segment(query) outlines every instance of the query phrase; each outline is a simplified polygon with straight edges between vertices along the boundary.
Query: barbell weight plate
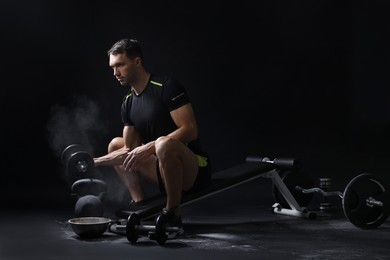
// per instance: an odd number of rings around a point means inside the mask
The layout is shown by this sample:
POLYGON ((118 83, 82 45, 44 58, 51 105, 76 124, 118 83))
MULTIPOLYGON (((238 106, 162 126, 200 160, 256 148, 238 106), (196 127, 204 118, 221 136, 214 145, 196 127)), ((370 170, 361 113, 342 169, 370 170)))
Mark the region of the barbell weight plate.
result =
POLYGON ((156 223, 155 234, 155 238, 159 245, 164 245, 168 237, 166 233, 166 228, 168 220, 168 218, 165 214, 161 214, 161 215, 157 217, 156 223))
POLYGON ((69 184, 70 185, 71 185, 76 181, 80 179, 89 178, 94 178, 94 161, 91 155, 85 151, 80 151, 73 153, 68 159, 66 165, 66 178, 69 184))
POLYGON ((388 190, 388 187, 377 177, 370 173, 364 173, 355 177, 349 182, 344 191, 342 202, 343 211, 347 219, 354 225, 363 229, 372 229, 381 225, 389 217, 389 213, 385 211, 383 207, 373 206, 368 206, 366 200, 371 197, 375 199, 375 197, 379 196, 388 190))
POLYGON ((133 244, 137 242, 139 235, 138 230, 135 228, 140 225, 140 219, 139 215, 135 213, 131 213, 128 219, 126 226, 126 236, 128 240, 131 244, 133 244))
POLYGON ((66 164, 71 155, 76 152, 84 150, 83 149, 83 147, 81 145, 77 144, 72 144, 68 146, 67 146, 63 151, 61 155, 61 162, 64 164, 66 164))
MULTIPOLYGON (((296 190, 294 187, 299 186, 306 189, 314 187, 314 181, 306 173, 296 170, 285 170, 279 172, 281 178, 286 186, 297 202, 300 207, 306 207, 312 199, 314 195, 313 193, 306 193, 306 194, 296 190)), ((272 192, 273 196, 277 203, 279 203, 282 208, 290 209, 290 206, 274 183, 272 183, 272 192)))

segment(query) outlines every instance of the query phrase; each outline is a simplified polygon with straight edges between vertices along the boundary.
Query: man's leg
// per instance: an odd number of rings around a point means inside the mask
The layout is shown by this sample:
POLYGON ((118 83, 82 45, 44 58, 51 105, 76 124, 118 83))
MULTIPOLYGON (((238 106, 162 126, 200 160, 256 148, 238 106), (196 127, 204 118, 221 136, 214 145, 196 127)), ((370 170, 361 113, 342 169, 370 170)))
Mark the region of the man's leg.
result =
MULTIPOLYGON (((130 194, 133 201, 138 202, 145 198, 145 194, 144 189, 141 178, 141 174, 148 182, 157 183, 156 162, 156 157, 152 156, 143 164, 139 167, 139 171, 135 172, 129 172, 125 171, 123 166, 114 166, 116 171, 126 186, 130 194)), ((108 151, 109 153, 118 149, 122 148, 124 145, 124 141, 122 137, 115 137, 110 143, 108 147, 108 151)))
POLYGON ((178 216, 180 215, 180 210, 179 206, 181 202, 182 192, 190 189, 194 183, 197 176, 198 168, 198 160, 196 156, 188 147, 178 140, 167 137, 160 137, 155 141, 156 153, 159 162, 159 166, 167 195, 166 209, 175 209, 174 213, 178 216))

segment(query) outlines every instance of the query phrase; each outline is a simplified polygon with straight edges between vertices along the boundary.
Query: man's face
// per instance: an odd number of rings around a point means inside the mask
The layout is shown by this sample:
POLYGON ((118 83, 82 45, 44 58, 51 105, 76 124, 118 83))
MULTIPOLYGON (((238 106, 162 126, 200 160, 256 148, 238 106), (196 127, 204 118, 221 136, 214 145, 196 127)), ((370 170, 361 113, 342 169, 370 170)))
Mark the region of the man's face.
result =
POLYGON ((132 81, 133 83, 135 79, 135 74, 136 70, 135 70, 137 58, 133 59, 128 58, 125 53, 120 53, 118 54, 110 54, 109 59, 109 66, 113 69, 113 73, 116 78, 122 86, 127 85, 131 85, 132 81))

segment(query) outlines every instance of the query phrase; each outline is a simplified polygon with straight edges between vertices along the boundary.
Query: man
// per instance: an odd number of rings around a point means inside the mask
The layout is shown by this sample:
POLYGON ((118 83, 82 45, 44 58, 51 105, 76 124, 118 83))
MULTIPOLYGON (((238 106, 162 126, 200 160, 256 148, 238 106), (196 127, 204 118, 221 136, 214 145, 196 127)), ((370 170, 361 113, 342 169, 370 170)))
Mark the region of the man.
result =
POLYGON ((143 53, 139 42, 134 39, 122 39, 115 43, 108 51, 109 65, 113 70, 114 75, 122 86, 131 86, 130 91, 123 101, 121 109, 121 116, 124 124, 123 136, 114 138, 108 146, 108 154, 94 159, 95 165, 110 165, 114 167, 126 186, 132 198, 133 202, 138 203, 146 198, 142 184, 142 178, 159 186, 161 191, 166 193, 166 204, 161 214, 165 214, 169 221, 169 226, 178 226, 183 232, 181 219, 180 204, 183 192, 190 192, 208 185, 211 175, 207 154, 202 150, 198 138, 197 122, 186 90, 174 79, 148 72, 145 68, 143 62, 143 53))

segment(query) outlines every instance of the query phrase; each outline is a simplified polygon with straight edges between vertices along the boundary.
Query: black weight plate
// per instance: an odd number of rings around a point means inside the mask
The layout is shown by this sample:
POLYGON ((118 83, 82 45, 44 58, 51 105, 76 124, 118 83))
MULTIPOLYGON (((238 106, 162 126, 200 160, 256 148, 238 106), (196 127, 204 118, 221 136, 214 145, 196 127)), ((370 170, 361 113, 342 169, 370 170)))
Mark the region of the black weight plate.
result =
POLYGON ((363 229, 372 229, 377 227, 384 223, 390 214, 381 207, 373 206, 374 207, 367 206, 366 201, 370 196, 374 198, 384 193, 389 188, 382 181, 372 174, 368 173, 364 173, 355 177, 349 182, 344 191, 342 203, 344 214, 351 223, 356 226, 363 229))
MULTIPOLYGON (((294 187, 299 186, 306 189, 313 188, 314 186, 314 181, 306 173, 296 170, 287 170, 279 172, 281 178, 297 202, 300 207, 306 207, 312 199, 314 195, 313 193, 308 193, 306 194, 296 190, 294 187)), ((272 184, 272 190, 273 196, 276 202, 280 204, 282 208, 290 209, 289 205, 279 190, 273 182, 272 184)))
POLYGON ((168 237, 166 233, 167 217, 167 216, 163 214, 159 216, 158 217, 156 221, 156 225, 155 238, 159 245, 164 245, 168 237))
POLYGON ((84 150, 83 149, 83 147, 81 145, 77 144, 72 144, 68 146, 63 150, 63 151, 61 155, 61 162, 65 164, 66 164, 71 155, 76 152, 84 150))
POLYGON ((94 178, 94 161, 91 155, 88 153, 84 151, 80 151, 72 154, 68 160, 66 164, 66 178, 69 184, 70 185, 71 185, 76 181, 80 179, 89 178, 94 178), (84 167, 86 168, 82 168, 81 165, 84 167))
POLYGON ((136 228, 136 226, 140 225, 140 218, 138 214, 134 213, 132 213, 128 218, 128 220, 126 226, 126 235, 129 242, 133 244, 137 242, 139 235, 138 231, 136 228))

